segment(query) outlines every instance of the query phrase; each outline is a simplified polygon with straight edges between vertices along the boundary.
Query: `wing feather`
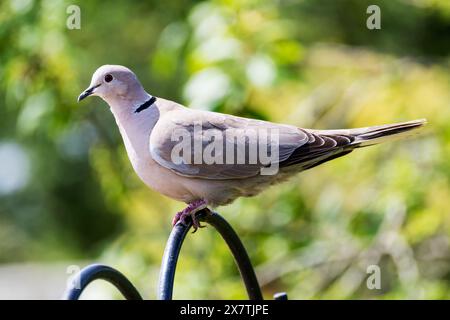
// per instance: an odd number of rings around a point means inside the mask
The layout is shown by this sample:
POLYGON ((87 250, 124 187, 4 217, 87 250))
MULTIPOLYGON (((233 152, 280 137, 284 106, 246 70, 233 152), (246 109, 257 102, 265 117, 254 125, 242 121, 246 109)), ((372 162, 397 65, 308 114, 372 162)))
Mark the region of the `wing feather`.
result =
MULTIPOLYGON (((150 137, 150 151, 154 160, 163 166, 180 175, 194 178, 211 179, 240 179, 252 177, 260 174, 262 168, 269 165, 261 163, 260 159, 255 163, 249 162, 249 152, 251 147, 255 147, 253 142, 248 139, 238 139, 235 137, 242 137, 243 130, 259 130, 263 129, 269 132, 276 129, 279 135, 278 157, 276 161, 281 169, 293 166, 299 171, 307 169, 350 152, 355 146, 351 143, 355 140, 354 136, 341 131, 326 131, 302 129, 292 126, 204 111, 187 109, 167 113, 159 119, 150 137), (195 163, 195 144, 200 145, 202 152, 212 141, 211 136, 219 137, 231 145, 236 156, 237 150, 244 150, 246 155, 244 163, 236 163, 236 157, 230 165, 226 163, 228 148, 224 145, 222 150, 215 150, 223 161, 207 164, 200 154, 200 163, 195 163), (183 164, 173 160, 172 152, 180 141, 173 137, 174 132, 182 131, 192 138, 190 148, 190 155, 183 164), (196 134, 195 129, 199 124, 202 134, 196 134), (209 130, 210 136, 203 133, 209 130)), ((271 150, 269 142, 267 150, 271 150)))
MULTIPOLYGON (((252 130, 257 131, 263 129, 268 131, 275 130, 279 133, 279 156, 277 162, 281 162, 289 158, 294 151, 309 141, 311 135, 296 127, 257 120, 243 118, 210 112, 188 109, 180 111, 169 112, 159 119, 150 136, 150 152, 156 162, 180 175, 196 178, 211 179, 241 179, 259 175, 261 170, 265 165, 261 163, 260 159, 255 163, 250 163, 248 152, 254 143, 248 139, 234 139, 242 135, 243 130, 252 130), (230 164, 222 163, 194 163, 194 147, 196 143, 201 144, 202 150, 213 141, 204 134, 195 134, 196 125, 200 125, 203 133, 208 130, 214 131, 212 135, 220 135, 223 141, 226 141, 232 145, 235 155, 239 149, 247 151, 245 163, 241 164, 237 163, 230 164), (180 140, 174 139, 174 132, 184 132, 191 137, 191 152, 188 163, 180 163, 172 159, 172 152, 180 140)), ((228 150, 225 145, 222 149, 222 159, 226 162, 228 150)), ((270 150, 270 144, 266 150, 270 150)))

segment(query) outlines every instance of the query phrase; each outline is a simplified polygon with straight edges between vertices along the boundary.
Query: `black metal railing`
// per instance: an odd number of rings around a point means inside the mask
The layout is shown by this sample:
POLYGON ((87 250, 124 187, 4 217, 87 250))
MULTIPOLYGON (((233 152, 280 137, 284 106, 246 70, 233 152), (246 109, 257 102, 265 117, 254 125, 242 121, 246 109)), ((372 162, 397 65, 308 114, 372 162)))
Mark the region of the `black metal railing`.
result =
POLYGON ((122 273, 111 267, 99 264, 93 264, 82 269, 72 280, 70 285, 66 290, 63 296, 63 300, 78 300, 81 294, 88 285, 95 280, 100 279, 107 281, 117 288, 127 300, 142 300, 142 297, 134 286, 122 273))
MULTIPOLYGON (((241 277, 244 283, 249 299, 254 300, 262 300, 263 298, 257 278, 249 257, 240 239, 229 223, 222 217, 218 214, 207 209, 204 209, 197 214, 198 219, 207 223, 214 227, 226 242, 232 254, 240 272, 241 277)), ((103 265, 96 264, 86 267, 73 277, 71 283, 67 288, 62 299, 71 300, 77 300, 86 287, 94 280, 101 279, 111 283, 119 290, 126 299, 133 300, 143 300, 139 293, 130 281, 122 274, 113 268, 103 265)), ((178 223, 174 226, 167 242, 163 257, 160 273, 158 291, 158 299, 163 300, 168 300, 172 299, 174 284, 175 272, 180 251, 185 238, 192 225, 189 220, 186 224, 178 223)), ((287 295, 284 293, 278 293, 273 296, 277 300, 287 300, 287 295)))

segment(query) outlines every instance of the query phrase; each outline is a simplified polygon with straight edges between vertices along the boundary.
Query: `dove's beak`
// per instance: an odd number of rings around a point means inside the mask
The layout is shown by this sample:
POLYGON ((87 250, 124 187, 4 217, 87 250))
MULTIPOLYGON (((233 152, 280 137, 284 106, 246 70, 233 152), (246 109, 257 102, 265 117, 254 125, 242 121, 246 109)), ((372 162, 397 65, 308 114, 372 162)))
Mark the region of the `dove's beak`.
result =
POLYGON ((78 102, 79 102, 89 96, 93 94, 95 89, 101 85, 99 84, 94 86, 93 86, 87 89, 78 96, 78 102))

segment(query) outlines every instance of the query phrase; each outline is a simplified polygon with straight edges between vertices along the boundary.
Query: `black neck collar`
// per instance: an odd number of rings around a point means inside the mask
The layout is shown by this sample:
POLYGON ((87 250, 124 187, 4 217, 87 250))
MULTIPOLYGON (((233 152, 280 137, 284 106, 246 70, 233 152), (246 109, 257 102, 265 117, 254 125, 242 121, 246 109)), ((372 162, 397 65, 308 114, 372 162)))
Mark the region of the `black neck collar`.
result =
POLYGON ((156 102, 157 98, 153 96, 151 98, 139 106, 139 107, 133 112, 138 113, 148 108, 156 102))

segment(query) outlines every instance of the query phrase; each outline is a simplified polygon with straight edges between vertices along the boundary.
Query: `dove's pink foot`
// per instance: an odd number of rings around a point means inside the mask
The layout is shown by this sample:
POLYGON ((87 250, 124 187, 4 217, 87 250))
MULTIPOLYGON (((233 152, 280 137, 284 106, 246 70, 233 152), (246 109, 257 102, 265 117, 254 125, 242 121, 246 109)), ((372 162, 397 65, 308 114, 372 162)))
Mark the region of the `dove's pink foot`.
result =
POLYGON ((193 232, 196 232, 198 228, 202 228, 203 227, 198 220, 196 216, 196 213, 201 210, 205 209, 207 206, 207 201, 202 199, 198 200, 196 200, 190 203, 189 204, 185 209, 177 213, 174 217, 172 222, 172 226, 176 226, 174 225, 179 221, 180 221, 185 224, 186 224, 186 218, 190 217, 192 219, 192 223, 194 230, 193 232))

